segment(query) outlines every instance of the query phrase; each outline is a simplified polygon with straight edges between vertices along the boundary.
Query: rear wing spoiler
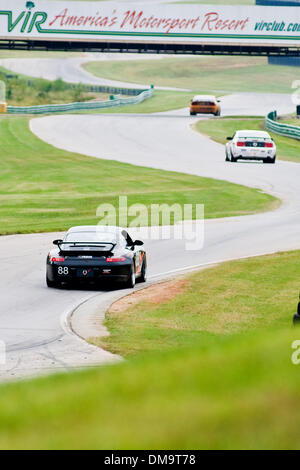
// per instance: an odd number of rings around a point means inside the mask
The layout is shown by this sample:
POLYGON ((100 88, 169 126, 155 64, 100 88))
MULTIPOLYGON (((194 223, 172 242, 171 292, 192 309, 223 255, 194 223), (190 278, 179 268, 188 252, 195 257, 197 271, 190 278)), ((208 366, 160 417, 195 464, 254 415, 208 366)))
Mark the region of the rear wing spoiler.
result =
POLYGON ((76 251, 86 251, 83 249, 85 248, 89 248, 89 250, 85 250, 88 251, 94 251, 91 249, 95 248, 95 251, 111 252, 113 250, 116 245, 116 243, 110 242, 90 242, 86 241, 82 242, 67 242, 61 241, 63 242, 58 242, 57 245, 61 253, 62 252, 71 253, 76 251), (64 250, 63 246, 68 246, 69 248, 73 248, 75 249, 64 250), (103 248, 103 250, 100 249, 103 248))

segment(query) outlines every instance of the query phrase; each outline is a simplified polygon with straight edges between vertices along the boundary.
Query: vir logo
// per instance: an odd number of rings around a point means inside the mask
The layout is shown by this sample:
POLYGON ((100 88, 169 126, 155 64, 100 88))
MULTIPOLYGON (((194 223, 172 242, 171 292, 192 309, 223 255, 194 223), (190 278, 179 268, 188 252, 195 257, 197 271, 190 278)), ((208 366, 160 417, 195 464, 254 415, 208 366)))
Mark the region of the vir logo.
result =
POLYGON ((8 18, 8 32, 11 33, 18 27, 20 27, 19 32, 24 33, 31 33, 35 27, 38 32, 42 32, 40 26, 45 23, 48 17, 47 12, 34 11, 36 12, 31 11, 35 8, 35 3, 32 1, 26 1, 26 9, 22 12, 14 19, 13 11, 5 10, 0 11, 0 15, 4 16, 5 14, 8 18))

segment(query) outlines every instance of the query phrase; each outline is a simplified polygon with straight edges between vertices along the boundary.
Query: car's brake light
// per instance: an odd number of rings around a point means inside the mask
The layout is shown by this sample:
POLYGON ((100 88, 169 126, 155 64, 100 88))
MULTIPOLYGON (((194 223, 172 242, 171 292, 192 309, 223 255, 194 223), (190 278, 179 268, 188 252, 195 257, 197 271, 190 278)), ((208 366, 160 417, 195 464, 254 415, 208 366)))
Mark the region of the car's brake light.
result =
POLYGON ((106 258, 106 261, 110 263, 113 262, 122 262, 126 261, 126 258, 124 257, 109 257, 111 258, 106 258))
POLYGON ((53 262, 64 262, 65 260, 65 258, 63 257, 50 257, 50 261, 53 262))
POLYGON ((239 147, 243 147, 247 144, 246 143, 242 141, 238 141, 236 145, 239 147))
POLYGON ((271 142, 265 142, 264 146, 270 148, 274 147, 273 146, 273 143, 271 142))

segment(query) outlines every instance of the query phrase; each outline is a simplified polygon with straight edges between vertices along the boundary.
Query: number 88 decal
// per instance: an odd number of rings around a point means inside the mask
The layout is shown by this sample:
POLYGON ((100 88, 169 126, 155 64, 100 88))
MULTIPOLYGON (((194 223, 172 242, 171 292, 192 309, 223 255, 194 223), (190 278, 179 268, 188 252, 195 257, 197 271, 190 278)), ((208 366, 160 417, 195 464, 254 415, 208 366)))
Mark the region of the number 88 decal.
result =
POLYGON ((68 275, 69 273, 69 268, 67 267, 63 267, 59 266, 58 269, 58 274, 61 275, 68 275))

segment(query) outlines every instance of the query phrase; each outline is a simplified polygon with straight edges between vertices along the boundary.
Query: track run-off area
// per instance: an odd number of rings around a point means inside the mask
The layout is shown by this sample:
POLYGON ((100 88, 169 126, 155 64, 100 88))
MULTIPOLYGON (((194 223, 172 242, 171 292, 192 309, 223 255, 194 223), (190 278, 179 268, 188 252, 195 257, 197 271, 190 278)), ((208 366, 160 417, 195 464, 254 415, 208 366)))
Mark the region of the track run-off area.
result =
MULTIPOLYGON (((172 274, 204 265, 214 264, 222 261, 300 248, 300 216, 299 167, 297 163, 277 161, 276 165, 264 165, 260 163, 241 163, 233 164, 225 161, 224 147, 212 141, 193 130, 193 125, 200 117, 190 118, 187 108, 179 111, 151 114, 115 114, 69 115, 33 118, 30 125, 32 132, 44 141, 64 150, 80 153, 97 158, 120 161, 137 165, 204 176, 258 188, 283 200, 281 206, 273 212, 255 215, 205 221, 204 247, 197 251, 185 251, 185 240, 167 240, 145 241, 149 259, 149 280, 166 278, 172 274)), ((51 243, 59 234, 41 234, 5 236, 0 238, 1 277, 1 311, 0 324, 1 340, 7 344, 7 365, 0 367, 0 378, 20 377, 53 370, 69 370, 77 367, 90 366, 116 360, 114 356, 88 344, 72 333, 68 320, 69 315, 77 306, 90 299, 96 298, 106 306, 128 291, 99 292, 94 290, 48 289, 45 283, 45 259, 51 243)), ((222 115, 265 115, 274 108, 280 113, 292 112, 294 107, 289 95, 239 93, 222 98, 222 115)), ((56 79, 52 68, 59 68, 59 76, 66 80, 77 72, 80 76, 79 61, 67 62, 67 69, 53 60, 47 62, 52 65, 45 73, 46 65, 40 65, 44 78, 56 79)), ((10 65, 11 70, 17 71, 18 67, 10 65)))

